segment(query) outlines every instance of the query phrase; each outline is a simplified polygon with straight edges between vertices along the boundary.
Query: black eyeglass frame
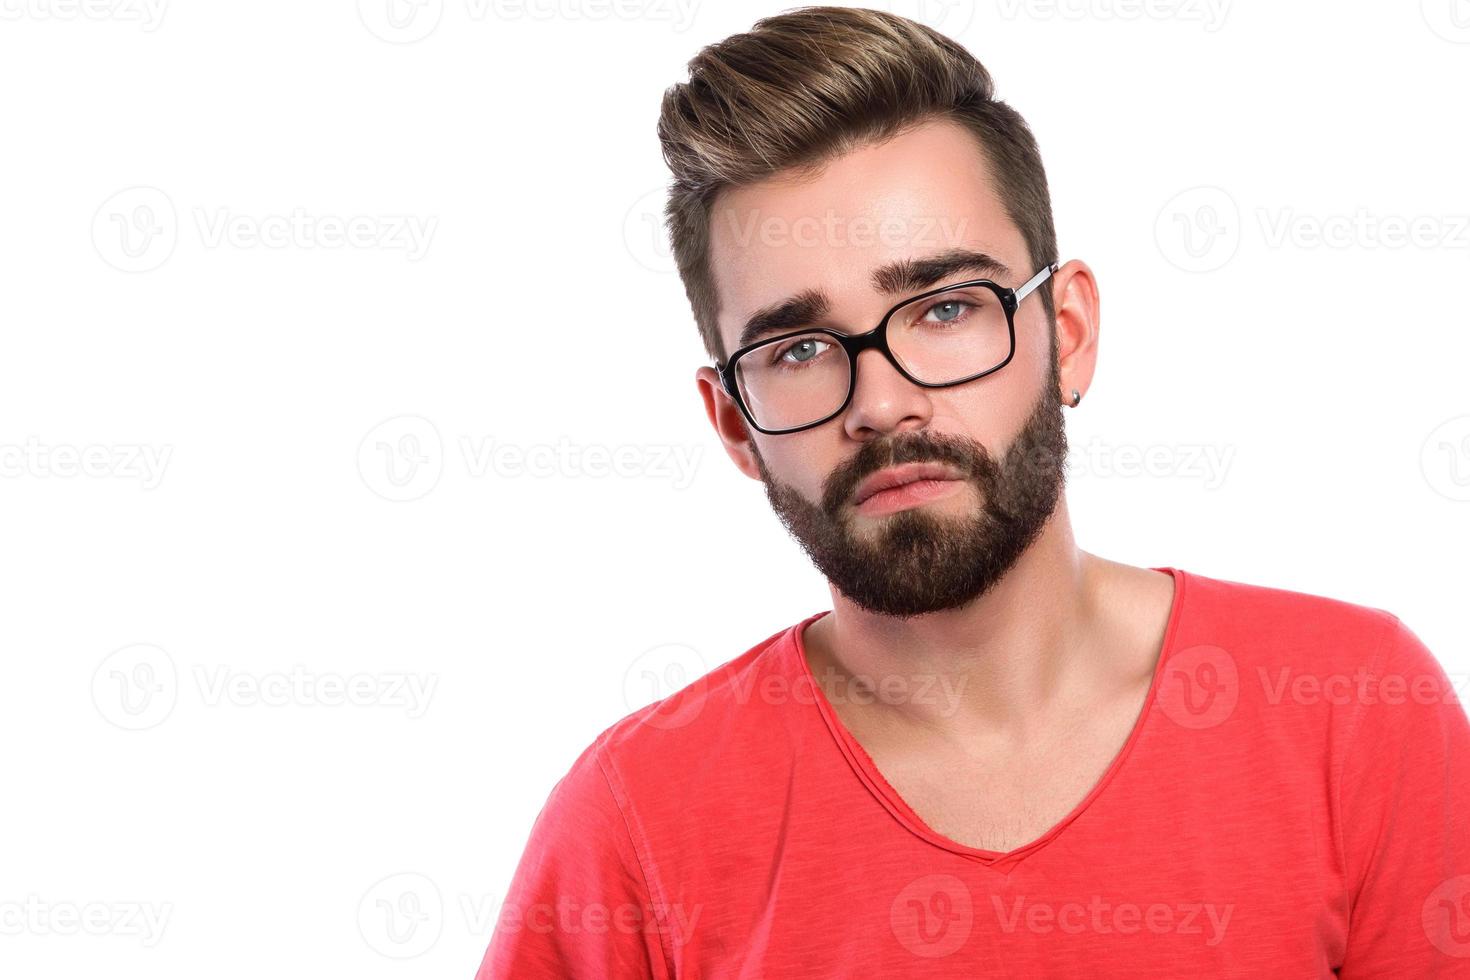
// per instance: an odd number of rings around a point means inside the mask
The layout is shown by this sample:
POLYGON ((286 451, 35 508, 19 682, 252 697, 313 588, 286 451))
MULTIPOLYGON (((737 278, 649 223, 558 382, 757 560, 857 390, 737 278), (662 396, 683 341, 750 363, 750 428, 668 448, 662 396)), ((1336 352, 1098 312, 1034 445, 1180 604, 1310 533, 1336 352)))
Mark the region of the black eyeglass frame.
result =
POLYGON ((791 434, 819 426, 842 414, 850 405, 856 386, 858 355, 870 348, 880 350, 891 365, 908 381, 925 388, 945 388, 977 380, 1003 368, 1013 359, 1016 346, 1014 316, 1020 302, 1060 268, 1054 261, 1043 268, 1019 288, 1004 287, 987 278, 974 279, 933 288, 897 303, 884 314, 877 326, 862 334, 848 335, 826 327, 807 328, 756 341, 733 352, 725 364, 715 363, 722 387, 736 404, 747 421, 758 431, 765 434, 791 434), (925 298, 958 289, 983 286, 995 293, 1006 314, 1009 337, 1009 350, 1004 360, 989 369, 954 381, 935 383, 917 379, 901 365, 888 344, 887 327, 891 317, 900 309, 925 298), (768 429, 757 423, 739 392, 735 377, 735 368, 740 358, 754 350, 783 340, 815 333, 826 334, 845 350, 851 367, 847 394, 841 405, 827 416, 794 428, 768 429))

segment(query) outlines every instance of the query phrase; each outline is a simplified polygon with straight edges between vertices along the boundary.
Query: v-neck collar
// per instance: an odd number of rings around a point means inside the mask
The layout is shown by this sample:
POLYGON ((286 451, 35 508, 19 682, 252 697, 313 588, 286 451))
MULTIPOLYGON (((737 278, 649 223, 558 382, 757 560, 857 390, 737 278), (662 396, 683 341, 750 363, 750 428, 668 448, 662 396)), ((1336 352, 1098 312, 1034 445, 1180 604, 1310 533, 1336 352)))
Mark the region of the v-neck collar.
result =
POLYGON ((821 686, 812 675, 803 640, 803 632, 808 625, 832 611, 827 610, 814 614, 793 627, 794 642, 791 646, 797 661, 798 674, 814 691, 813 698, 826 725, 857 775, 878 800, 912 833, 939 847, 997 869, 1014 864, 1043 847, 1067 828, 1107 787, 1124 764, 1149 719, 1174 642, 1185 601, 1187 575, 1183 570, 1165 566, 1151 569, 1170 574, 1174 581, 1174 594, 1161 648, 1147 695, 1127 739, 1102 776, 1089 792, 1070 812, 1036 839, 1005 852, 971 847, 950 839, 929 827, 909 806, 882 775, 868 753, 840 720, 821 686))

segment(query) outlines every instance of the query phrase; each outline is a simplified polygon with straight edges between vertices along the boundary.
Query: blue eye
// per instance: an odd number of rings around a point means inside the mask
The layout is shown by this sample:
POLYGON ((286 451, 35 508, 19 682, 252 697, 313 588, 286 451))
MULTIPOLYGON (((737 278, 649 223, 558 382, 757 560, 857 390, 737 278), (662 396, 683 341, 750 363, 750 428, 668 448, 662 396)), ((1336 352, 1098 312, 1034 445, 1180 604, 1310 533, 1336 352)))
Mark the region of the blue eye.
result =
POLYGON ((786 344, 779 345, 773 354, 771 361, 799 365, 809 363, 817 358, 823 350, 832 346, 830 343, 819 338, 810 336, 796 339, 786 344), (787 354, 806 354, 788 359, 787 354))
POLYGON ((942 309, 949 308, 951 312, 948 316, 941 314, 939 318, 941 322, 948 322, 958 318, 961 314, 959 308, 971 305, 958 300, 947 300, 936 304, 929 310, 930 314, 942 309))

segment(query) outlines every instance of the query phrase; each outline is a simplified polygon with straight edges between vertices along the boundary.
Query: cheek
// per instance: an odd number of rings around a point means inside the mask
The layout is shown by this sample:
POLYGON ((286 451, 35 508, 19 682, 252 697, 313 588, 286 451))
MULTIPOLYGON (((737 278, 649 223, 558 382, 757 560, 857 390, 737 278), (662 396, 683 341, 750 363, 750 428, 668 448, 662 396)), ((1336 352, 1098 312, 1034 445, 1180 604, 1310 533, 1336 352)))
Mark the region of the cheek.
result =
POLYGON ((1024 424, 1034 405, 1043 381, 1046 349, 1039 352, 1021 347, 1018 336, 1017 352, 1009 364, 993 374, 964 385, 937 391, 931 395, 933 410, 930 426, 935 432, 959 434, 981 444, 993 453, 1007 445, 1024 424))
MULTIPOLYGON (((807 432, 779 437, 755 435, 756 445, 765 464, 774 479, 797 490, 810 501, 819 501, 822 495, 824 482, 843 459, 840 427, 830 424, 807 432)), ((848 447, 849 454, 857 447, 848 447)))

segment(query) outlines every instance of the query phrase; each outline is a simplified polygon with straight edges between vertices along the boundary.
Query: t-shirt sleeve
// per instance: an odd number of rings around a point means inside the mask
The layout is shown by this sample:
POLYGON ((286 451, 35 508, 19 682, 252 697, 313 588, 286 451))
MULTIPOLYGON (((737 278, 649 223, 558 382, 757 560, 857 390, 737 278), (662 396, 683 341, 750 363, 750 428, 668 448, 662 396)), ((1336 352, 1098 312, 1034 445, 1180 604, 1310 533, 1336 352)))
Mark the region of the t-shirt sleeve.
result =
POLYGON ((1379 666, 1363 684, 1354 685, 1357 717, 1342 766, 1339 790, 1343 853, 1350 907, 1347 949, 1339 975, 1343 980, 1392 977, 1435 978, 1470 978, 1470 720, 1447 673, 1420 639, 1394 616, 1380 646, 1379 666))
POLYGON ((598 759, 598 742, 588 747, 553 789, 535 821, 475 980, 599 980, 605 978, 664 980, 668 977, 658 920, 624 817, 598 759))

